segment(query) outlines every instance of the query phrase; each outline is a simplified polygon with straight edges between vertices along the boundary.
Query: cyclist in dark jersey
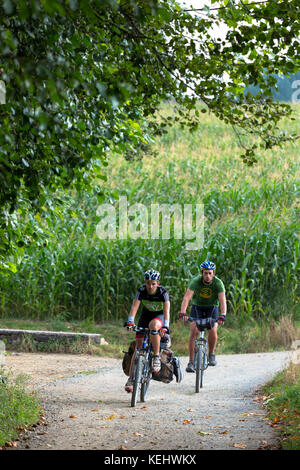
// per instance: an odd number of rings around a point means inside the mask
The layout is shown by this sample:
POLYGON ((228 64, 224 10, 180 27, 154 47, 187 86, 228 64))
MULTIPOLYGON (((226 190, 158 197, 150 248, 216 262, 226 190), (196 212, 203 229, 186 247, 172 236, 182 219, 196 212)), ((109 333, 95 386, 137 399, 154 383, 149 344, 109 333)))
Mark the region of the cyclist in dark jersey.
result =
MULTIPOLYGON (((196 320, 198 318, 212 317, 215 321, 214 327, 208 331, 209 361, 209 365, 216 366, 215 350, 217 342, 217 326, 224 323, 226 316, 226 311, 227 307, 226 303, 225 288, 223 283, 219 278, 215 276, 215 271, 216 267, 214 263, 207 260, 201 264, 201 274, 193 278, 190 282, 182 302, 180 318, 187 322, 188 317, 186 313, 189 301, 193 298, 193 303, 190 316, 196 320), (219 315, 219 305, 221 311, 219 315)), ((198 335, 198 331, 195 320, 191 324, 188 348, 189 346, 189 362, 186 369, 187 372, 194 372, 194 348, 195 340, 198 335)))
MULTIPOLYGON (((160 372, 161 364, 159 352, 160 350, 160 341, 162 336, 169 332, 169 314, 170 308, 169 293, 164 287, 159 285, 160 273, 154 270, 149 270, 144 274, 145 284, 139 288, 133 302, 126 326, 133 327, 135 318, 140 305, 142 305, 142 312, 138 324, 139 327, 148 327, 153 330, 159 330, 159 334, 153 335, 150 334, 150 340, 152 344, 153 352, 152 372, 156 373, 160 372)), ((133 385, 131 377, 135 356, 133 355, 131 363, 129 379, 125 385, 125 390, 131 393, 133 385)), ((136 334, 136 347, 140 347, 142 344, 143 335, 136 334)))

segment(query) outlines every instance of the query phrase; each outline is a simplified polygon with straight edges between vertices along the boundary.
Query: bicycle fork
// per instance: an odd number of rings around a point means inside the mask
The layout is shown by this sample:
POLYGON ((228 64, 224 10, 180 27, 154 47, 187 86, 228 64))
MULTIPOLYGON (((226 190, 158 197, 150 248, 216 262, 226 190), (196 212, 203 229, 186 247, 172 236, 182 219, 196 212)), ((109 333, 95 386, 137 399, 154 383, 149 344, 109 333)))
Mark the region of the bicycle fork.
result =
POLYGON ((201 359, 200 368, 202 370, 204 370, 208 368, 207 354, 207 340, 206 340, 204 331, 200 331, 200 337, 196 339, 194 351, 194 366, 196 369, 197 361, 197 357, 201 359), (197 353, 200 351, 200 354, 197 353))

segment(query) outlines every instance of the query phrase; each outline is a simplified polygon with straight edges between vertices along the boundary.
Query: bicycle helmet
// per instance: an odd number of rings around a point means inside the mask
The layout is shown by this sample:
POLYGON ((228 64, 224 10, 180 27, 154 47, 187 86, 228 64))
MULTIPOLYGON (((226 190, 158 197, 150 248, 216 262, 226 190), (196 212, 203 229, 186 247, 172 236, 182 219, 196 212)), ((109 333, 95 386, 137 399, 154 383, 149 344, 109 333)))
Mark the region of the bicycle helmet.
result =
POLYGON ((205 269, 214 270, 216 269, 216 265, 212 262, 208 260, 206 261, 205 261, 201 264, 200 269, 201 267, 201 271, 205 269))
POLYGON ((145 280, 154 280, 159 281, 160 279, 160 273, 158 271, 150 269, 145 272, 144 277, 145 280))

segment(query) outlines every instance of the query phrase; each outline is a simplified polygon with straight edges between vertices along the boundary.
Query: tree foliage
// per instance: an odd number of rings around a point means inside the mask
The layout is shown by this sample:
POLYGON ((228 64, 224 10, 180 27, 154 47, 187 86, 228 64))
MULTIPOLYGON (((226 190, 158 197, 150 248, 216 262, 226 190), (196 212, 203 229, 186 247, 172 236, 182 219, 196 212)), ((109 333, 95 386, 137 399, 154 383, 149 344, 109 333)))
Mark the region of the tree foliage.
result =
MULTIPOLYGON (((233 0, 212 1, 210 7, 193 10, 171 0, 3 0, 0 4, 0 77, 6 88, 6 103, 0 105, 0 256, 4 256, 7 250, 27 243, 23 234, 18 233, 17 217, 27 217, 28 211, 46 206, 48 192, 61 187, 88 185, 96 174, 101 177, 101 167, 107 164, 108 151, 115 149, 122 153, 135 152, 139 145, 149 142, 152 135, 160 131, 169 122, 161 122, 160 129, 152 118, 162 101, 171 99, 176 102, 182 124, 195 130, 201 121, 201 114, 195 109, 199 100, 204 104, 203 112, 209 110, 227 123, 235 126, 245 150, 243 156, 245 163, 255 163, 255 152, 258 145, 269 148, 295 138, 277 128, 280 118, 291 114, 290 106, 273 102, 271 90, 275 83, 274 74, 288 75, 299 71, 299 28, 300 6, 298 0, 274 0, 257 2, 233 0), (212 36, 211 30, 216 26, 226 27, 226 38, 212 36), (244 93, 245 88, 253 85, 260 88, 259 94, 244 93), (255 146, 246 146, 249 133, 258 137, 255 146)), ((33 234, 28 231, 28 241, 33 234)))

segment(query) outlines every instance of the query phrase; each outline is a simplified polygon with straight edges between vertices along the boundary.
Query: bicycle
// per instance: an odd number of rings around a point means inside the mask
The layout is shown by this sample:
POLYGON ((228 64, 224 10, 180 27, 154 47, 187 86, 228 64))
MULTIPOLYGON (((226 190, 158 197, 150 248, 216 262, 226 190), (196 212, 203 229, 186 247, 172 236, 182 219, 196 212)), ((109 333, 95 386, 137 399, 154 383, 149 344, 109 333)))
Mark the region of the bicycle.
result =
POLYGON ((212 317, 196 319, 190 316, 188 319, 190 322, 195 321, 198 329, 200 333, 200 337, 196 339, 195 343, 194 352, 194 366, 196 373, 196 377, 195 390, 197 394, 203 386, 203 379, 205 370, 208 368, 208 360, 207 347, 208 343, 205 335, 205 331, 212 328, 215 322, 215 321, 212 317))
POLYGON ((143 333, 144 335, 143 342, 141 347, 136 349, 135 356, 135 360, 132 377, 133 383, 133 390, 131 398, 131 406, 134 407, 136 405, 139 392, 140 390, 140 398, 142 402, 145 402, 150 383, 152 376, 152 358, 153 354, 152 345, 149 336, 149 331, 152 334, 159 334, 158 330, 151 330, 148 328, 138 327, 136 326, 131 329, 138 333, 143 333))

